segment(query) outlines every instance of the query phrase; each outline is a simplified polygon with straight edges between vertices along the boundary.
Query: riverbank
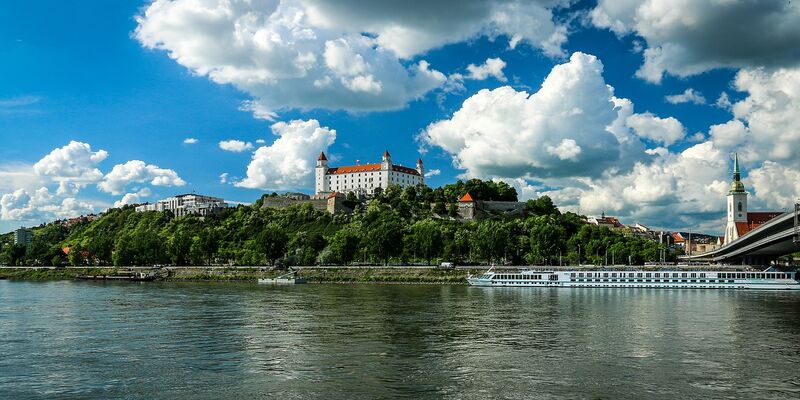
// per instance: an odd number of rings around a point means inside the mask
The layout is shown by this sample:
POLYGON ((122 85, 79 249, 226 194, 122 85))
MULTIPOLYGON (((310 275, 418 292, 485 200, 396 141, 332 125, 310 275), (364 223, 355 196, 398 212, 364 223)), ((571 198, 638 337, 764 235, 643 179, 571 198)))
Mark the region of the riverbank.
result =
MULTIPOLYGON (((378 267, 346 268, 308 268, 299 270, 298 275, 310 283, 408 283, 431 284, 466 284, 467 273, 478 274, 482 273, 484 269, 464 270, 439 270, 431 268, 378 267)), ((259 268, 180 267, 160 269, 161 281, 209 281, 254 282, 261 278, 273 278, 287 272, 276 270, 263 270, 259 268)), ((65 280, 74 279, 80 274, 95 275, 112 275, 121 270, 150 271, 150 268, 135 267, 131 268, 67 268, 63 269, 23 267, 19 268, 0 268, 0 278, 15 280, 65 280)))

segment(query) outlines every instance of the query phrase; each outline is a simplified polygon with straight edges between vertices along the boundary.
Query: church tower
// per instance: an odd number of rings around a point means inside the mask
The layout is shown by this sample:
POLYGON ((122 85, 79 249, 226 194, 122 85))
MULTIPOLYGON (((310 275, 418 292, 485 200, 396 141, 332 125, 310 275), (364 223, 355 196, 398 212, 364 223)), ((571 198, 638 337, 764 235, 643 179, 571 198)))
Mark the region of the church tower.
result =
POLYGON ((736 223, 747 223, 748 219, 747 212, 747 193, 743 184, 741 181, 741 177, 738 159, 738 154, 734 154, 733 178, 727 198, 727 222, 725 234, 725 244, 727 245, 734 240, 738 239, 739 235, 736 223))
POLYGON ((420 177, 422 183, 423 181, 424 183, 424 170, 423 161, 419 158, 416 165, 416 169, 420 177))
POLYGON ((324 153, 325 152, 321 152, 316 163, 315 174, 315 193, 318 194, 330 191, 326 184, 326 176, 328 169, 328 161, 324 153))

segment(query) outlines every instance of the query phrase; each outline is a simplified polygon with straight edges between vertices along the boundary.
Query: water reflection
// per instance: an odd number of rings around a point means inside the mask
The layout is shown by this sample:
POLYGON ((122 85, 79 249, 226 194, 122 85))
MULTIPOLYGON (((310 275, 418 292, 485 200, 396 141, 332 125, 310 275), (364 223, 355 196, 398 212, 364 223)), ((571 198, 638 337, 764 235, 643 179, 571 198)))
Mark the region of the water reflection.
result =
POLYGON ((256 285, 163 283, 151 284, 64 282, 0 282, 0 373, 0 398, 49 397, 234 398, 264 397, 305 398, 479 398, 496 397, 577 398, 799 397, 800 356, 797 345, 800 333, 800 293, 625 289, 477 288, 458 286, 395 285, 307 285, 292 287, 260 287, 256 285))

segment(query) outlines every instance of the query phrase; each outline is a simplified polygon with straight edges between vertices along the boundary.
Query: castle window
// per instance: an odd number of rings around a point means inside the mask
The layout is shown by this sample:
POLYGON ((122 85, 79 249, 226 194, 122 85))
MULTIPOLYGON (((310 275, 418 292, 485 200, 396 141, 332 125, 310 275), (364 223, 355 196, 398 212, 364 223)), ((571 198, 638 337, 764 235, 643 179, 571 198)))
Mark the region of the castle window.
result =
POLYGON ((742 209, 742 202, 739 202, 738 205, 738 211, 740 211, 741 213, 742 209))

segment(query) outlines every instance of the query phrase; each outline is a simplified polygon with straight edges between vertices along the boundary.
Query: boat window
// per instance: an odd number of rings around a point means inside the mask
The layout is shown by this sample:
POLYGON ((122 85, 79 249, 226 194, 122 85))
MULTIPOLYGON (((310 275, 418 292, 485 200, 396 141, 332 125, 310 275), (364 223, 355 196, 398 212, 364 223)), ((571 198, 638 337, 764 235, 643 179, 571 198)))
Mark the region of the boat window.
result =
POLYGON ((696 273, 691 273, 690 277, 695 278, 696 277, 696 273))
POLYGON ((647 278, 651 277, 651 273, 647 273, 646 272, 645 277, 649 277, 647 278))
POLYGON ((607 278, 608 277, 608 273, 603 273, 603 277, 607 278))
POLYGON ((682 272, 681 277, 686 278, 687 277, 687 273, 683 273, 682 272))
POLYGON ((655 273, 654 276, 656 278, 660 278, 661 273, 660 275, 660 273, 655 273))
POLYGON ((641 273, 637 273, 636 277, 639 278, 641 278, 643 274, 641 273))
POLYGON ((579 273, 578 276, 578 277, 583 278, 584 276, 584 274, 583 273, 579 273))

